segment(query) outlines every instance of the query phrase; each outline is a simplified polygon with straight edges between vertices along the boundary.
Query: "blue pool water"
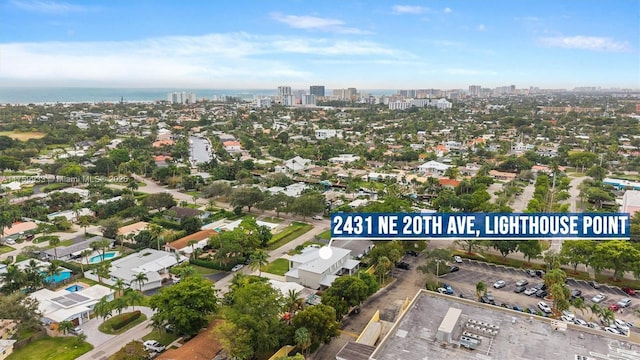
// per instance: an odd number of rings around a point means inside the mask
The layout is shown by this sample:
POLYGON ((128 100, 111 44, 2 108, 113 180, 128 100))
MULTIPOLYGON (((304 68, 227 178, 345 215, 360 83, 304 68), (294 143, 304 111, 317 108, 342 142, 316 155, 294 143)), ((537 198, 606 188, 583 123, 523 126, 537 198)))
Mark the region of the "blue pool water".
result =
POLYGON ((114 258, 117 254, 117 252, 106 252, 104 255, 104 259, 101 254, 99 255, 94 256, 89 259, 89 263, 97 263, 114 258))
POLYGON ((64 289, 70 292, 76 292, 80 291, 84 289, 84 287, 79 285, 73 285, 64 289))

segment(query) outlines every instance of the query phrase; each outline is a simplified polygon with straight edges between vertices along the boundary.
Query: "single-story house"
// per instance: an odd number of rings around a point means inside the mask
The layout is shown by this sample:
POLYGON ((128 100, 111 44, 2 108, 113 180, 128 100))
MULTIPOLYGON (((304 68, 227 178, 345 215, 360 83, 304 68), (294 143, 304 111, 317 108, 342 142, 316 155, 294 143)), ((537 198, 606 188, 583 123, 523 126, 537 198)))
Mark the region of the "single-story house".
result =
POLYGON ((497 180, 501 180, 506 181, 514 180, 516 176, 516 174, 507 172, 503 172, 495 170, 491 170, 490 172, 489 170, 489 176, 497 180))
MULTIPOLYGON (((159 288, 162 284, 162 275, 168 274, 168 269, 187 260, 185 256, 179 254, 163 251, 151 249, 144 249, 138 252, 112 262, 109 273, 109 279, 103 279, 104 282, 110 285, 114 284, 117 279, 121 279, 125 282, 126 286, 143 291, 159 288), (136 275, 140 273, 146 274, 147 279, 140 285, 136 280, 136 275)), ((90 271, 86 271, 85 276, 90 279, 98 281, 98 275, 90 271)))
MULTIPOLYGON (((222 230, 231 231, 241 224, 242 220, 243 219, 240 219, 227 224, 219 226, 219 230, 222 230)), ((269 228, 271 230, 273 230, 279 226, 279 224, 278 224, 256 220, 256 224, 259 226, 265 226, 269 228)))
POLYGON ((289 271, 285 273, 285 277, 286 281, 294 282, 313 289, 318 289, 321 287, 329 287, 338 276, 343 274, 354 275, 359 265, 359 261, 350 258, 351 251, 346 249, 331 246, 332 256, 328 259, 324 259, 320 257, 319 252, 320 248, 311 246, 303 249, 301 254, 295 255, 289 258, 289 271))
POLYGON ((10 227, 4 229, 4 231, 2 235, 2 237, 6 237, 14 235, 23 233, 29 231, 34 230, 37 228, 37 224, 35 222, 31 221, 26 221, 28 222, 17 222, 13 223, 10 227))
POLYGON ((164 215, 165 217, 174 221, 180 222, 186 218, 191 217, 195 217, 200 214, 200 210, 185 207, 174 206, 165 211, 164 215))
POLYGON ((131 235, 136 235, 143 230, 147 229, 150 223, 142 221, 140 221, 135 223, 121 227, 118 230, 118 235, 126 236, 131 235))
POLYGON ((64 247, 58 247, 54 250, 55 249, 49 249, 45 250, 40 253, 43 260, 61 260, 65 261, 69 260, 78 259, 81 253, 85 250, 92 249, 91 244, 92 243, 99 240, 106 239, 110 241, 110 248, 116 240, 105 238, 101 236, 95 236, 85 240, 78 239, 79 241, 71 245, 64 247))
POLYGON ((113 300, 114 290, 101 285, 95 285, 87 288, 81 288, 81 290, 76 286, 73 292, 65 289, 54 291, 45 288, 32 293, 28 296, 38 301, 38 308, 42 315, 42 321, 45 325, 49 325, 66 321, 70 321, 77 326, 89 320, 95 304, 102 298, 106 296, 109 301, 113 300))
POLYGON ((211 229, 202 230, 184 237, 183 237, 165 245, 165 251, 173 253, 183 253, 189 256, 193 251, 193 249, 202 249, 207 245, 209 238, 217 233, 216 231, 211 229), (197 241, 193 246, 189 245, 192 240, 197 241))
POLYGON ((73 210, 70 210, 55 212, 47 215, 48 220, 51 221, 58 217, 63 217, 69 221, 76 222, 80 216, 94 216, 94 212, 88 208, 81 208, 77 213, 73 210))
POLYGON ((431 160, 417 167, 419 172, 423 173, 428 176, 433 176, 440 177, 444 175, 447 169, 453 166, 431 160))

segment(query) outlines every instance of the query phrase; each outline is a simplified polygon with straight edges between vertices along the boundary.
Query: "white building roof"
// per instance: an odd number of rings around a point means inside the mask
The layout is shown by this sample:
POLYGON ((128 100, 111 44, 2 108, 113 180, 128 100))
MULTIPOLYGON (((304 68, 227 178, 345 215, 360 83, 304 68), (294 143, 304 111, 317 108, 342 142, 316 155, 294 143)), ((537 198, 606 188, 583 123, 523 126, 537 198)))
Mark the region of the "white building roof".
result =
POLYGON ((440 171, 444 171, 451 167, 452 166, 448 165, 435 161, 432 160, 427 162, 423 164, 418 167, 420 169, 426 170, 427 169, 434 169, 440 171))
POLYGON ((135 275, 141 272, 146 274, 148 278, 147 282, 153 282, 161 279, 158 273, 160 270, 167 269, 188 259, 183 255, 151 249, 145 249, 137 253, 132 254, 126 257, 116 260, 111 263, 110 274, 111 276, 123 279, 127 283, 132 284, 135 279, 135 275))
POLYGON ((346 256, 350 254, 350 250, 335 247, 331 247, 332 251, 332 256, 328 259, 322 259, 319 255, 319 248, 308 248, 299 255, 293 256, 290 260, 295 262, 302 263, 298 268, 298 270, 302 270, 313 273, 320 274, 324 273, 346 256), (298 259, 304 260, 306 261, 298 261, 298 259))
POLYGON ((38 308, 44 317, 54 322, 60 322, 69 319, 89 310, 103 297, 112 294, 113 290, 107 287, 100 285, 95 285, 78 292, 70 292, 64 289, 56 291, 52 291, 48 289, 42 289, 28 295, 38 301, 38 308))

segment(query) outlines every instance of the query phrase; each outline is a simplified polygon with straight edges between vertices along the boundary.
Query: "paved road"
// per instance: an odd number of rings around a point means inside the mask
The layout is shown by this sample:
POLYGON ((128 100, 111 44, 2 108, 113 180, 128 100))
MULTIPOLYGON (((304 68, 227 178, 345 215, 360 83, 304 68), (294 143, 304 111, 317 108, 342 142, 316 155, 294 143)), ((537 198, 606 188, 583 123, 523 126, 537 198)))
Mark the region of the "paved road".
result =
POLYGON ((513 202, 511 206, 515 212, 521 212, 526 209, 528 203, 532 198, 536 187, 532 184, 528 184, 523 190, 523 192, 513 200, 513 202))
POLYGON ((569 203, 569 212, 580 212, 583 210, 577 207, 580 200, 580 194, 579 185, 584 181, 591 178, 584 176, 582 177, 575 177, 571 179, 570 188, 568 191, 571 197, 567 200, 569 203))
MULTIPOLYGON (((76 359, 81 360, 101 360, 106 359, 118 351, 128 343, 135 340, 139 340, 151 331, 149 327, 151 317, 153 313, 151 309, 147 307, 135 307, 140 310, 147 316, 147 320, 139 324, 120 335, 107 335, 100 332, 97 328, 102 322, 102 319, 95 318, 86 323, 82 327, 87 335, 87 341, 94 346, 93 350, 76 359)), ((125 312, 134 310, 131 308, 127 308, 125 312)))

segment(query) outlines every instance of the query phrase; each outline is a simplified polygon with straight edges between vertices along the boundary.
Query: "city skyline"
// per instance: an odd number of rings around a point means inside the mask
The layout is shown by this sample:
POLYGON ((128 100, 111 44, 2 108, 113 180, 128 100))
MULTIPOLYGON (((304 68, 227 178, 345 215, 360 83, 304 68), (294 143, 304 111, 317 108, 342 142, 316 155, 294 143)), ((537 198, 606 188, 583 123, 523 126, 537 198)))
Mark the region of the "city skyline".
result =
POLYGON ((400 1, 368 4, 357 2, 329 3, 282 2, 204 3, 188 6, 166 1, 105 2, 28 0, 9 0, 0 4, 0 10, 4 15, 0 28, 1 33, 0 82, 5 86, 60 86, 89 87, 263 89, 284 85, 306 90, 312 85, 324 85, 327 90, 351 87, 366 89, 405 89, 414 88, 467 89, 471 84, 491 88, 514 84, 518 88, 567 88, 590 86, 606 88, 640 88, 639 32, 628 30, 640 27, 639 3, 623 1, 610 2, 582 1, 578 3, 546 1, 531 3, 491 1, 479 2, 400 1))

